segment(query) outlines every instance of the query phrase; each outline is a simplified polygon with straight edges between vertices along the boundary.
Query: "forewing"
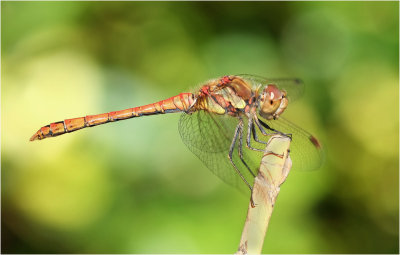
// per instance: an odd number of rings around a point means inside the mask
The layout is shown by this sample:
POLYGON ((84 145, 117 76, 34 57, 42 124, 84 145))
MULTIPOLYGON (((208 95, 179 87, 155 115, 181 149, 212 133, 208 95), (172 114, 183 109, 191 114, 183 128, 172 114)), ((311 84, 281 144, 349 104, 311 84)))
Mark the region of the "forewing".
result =
POLYGON ((288 134, 292 134, 292 140, 290 146, 290 156, 293 162, 292 166, 292 170, 315 170, 319 168, 322 164, 324 157, 324 152, 322 146, 318 140, 312 135, 306 131, 294 124, 284 118, 280 117, 279 119, 267 121, 263 120, 265 122, 272 128, 284 133, 288 134))
POLYGON ((242 75, 237 75, 245 79, 250 83, 252 84, 253 88, 257 88, 260 87, 262 88, 269 84, 273 84, 277 86, 278 88, 286 91, 287 93, 287 97, 291 103, 301 97, 304 92, 304 86, 303 82, 299 79, 279 79, 265 78, 260 76, 244 74, 242 75))
MULTIPOLYGON (((190 114, 183 113, 179 122, 179 131, 182 139, 185 144, 211 171, 225 182, 237 188, 244 193, 250 192, 248 188, 233 167, 228 157, 229 149, 233 140, 236 128, 239 122, 238 118, 233 117, 226 115, 218 115, 210 113, 206 111, 197 111, 190 114)), ((292 135, 292 140, 290 146, 290 155, 293 163, 292 170, 314 170, 319 168, 323 162, 324 152, 320 144, 316 138, 306 131, 287 120, 281 117, 277 120, 262 120, 270 127, 281 132, 292 135)), ((253 151, 247 148, 245 143, 248 132, 247 119, 243 119, 242 150, 243 159, 252 171, 257 174, 262 154, 261 152, 253 151)), ((252 186, 254 179, 250 172, 239 157, 240 136, 237 138, 233 153, 233 161, 239 170, 252 186)), ((252 136, 251 141, 251 146, 263 150, 266 144, 256 142, 252 136)), ((270 136, 263 136, 257 127, 255 129, 259 140, 267 142, 270 136)), ((270 133, 274 132, 266 130, 270 133)))
MULTIPOLYGON (((233 117, 226 115, 219 115, 210 113, 206 111, 200 110, 190 114, 183 113, 179 122, 179 130, 182 140, 186 145, 211 171, 225 182, 237 188, 241 191, 248 193, 249 189, 237 173, 231 163, 228 157, 229 149, 233 140, 236 128, 239 122, 238 118, 233 117)), ((261 154, 256 152, 251 151, 243 145, 243 157, 246 163, 256 175, 259 165, 261 154)), ((233 160, 235 164, 249 183, 252 185, 254 178, 240 159, 238 153, 239 139, 234 146, 233 160)), ((247 134, 247 123, 245 120, 243 134, 243 144, 247 134)))

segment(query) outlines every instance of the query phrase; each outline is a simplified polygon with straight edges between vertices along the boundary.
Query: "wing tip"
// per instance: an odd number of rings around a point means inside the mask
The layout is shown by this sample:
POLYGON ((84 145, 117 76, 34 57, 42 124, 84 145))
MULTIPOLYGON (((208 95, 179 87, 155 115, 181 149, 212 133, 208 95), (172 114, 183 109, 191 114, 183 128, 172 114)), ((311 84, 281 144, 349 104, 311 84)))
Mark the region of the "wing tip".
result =
POLYGON ((309 139, 312 144, 319 150, 322 150, 322 146, 318 139, 314 136, 312 135, 310 135, 309 139))

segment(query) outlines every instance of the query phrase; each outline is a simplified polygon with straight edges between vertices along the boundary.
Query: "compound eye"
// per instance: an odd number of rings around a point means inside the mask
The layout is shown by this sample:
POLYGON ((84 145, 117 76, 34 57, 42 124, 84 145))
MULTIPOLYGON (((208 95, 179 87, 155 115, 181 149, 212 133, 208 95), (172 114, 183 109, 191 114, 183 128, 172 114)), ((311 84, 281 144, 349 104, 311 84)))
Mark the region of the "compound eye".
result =
POLYGON ((280 89, 275 85, 271 84, 269 84, 264 90, 268 97, 269 96, 270 101, 271 100, 277 100, 281 99, 284 95, 280 89))
POLYGON ((259 112, 262 117, 269 120, 278 118, 281 113, 286 109, 287 105, 286 92, 282 90, 278 89, 278 87, 277 86, 273 84, 269 84, 264 88, 263 95, 261 98, 260 110, 259 112))
POLYGON ((264 90, 264 101, 261 108, 261 112, 265 115, 270 115, 272 116, 278 109, 280 105, 281 101, 283 97, 283 93, 274 85, 273 84, 269 84, 264 90))
POLYGON ((280 99, 278 100, 274 100, 276 101, 271 100, 265 101, 263 105, 261 110, 265 113, 271 114, 275 113, 278 108, 280 104, 281 100, 280 99))

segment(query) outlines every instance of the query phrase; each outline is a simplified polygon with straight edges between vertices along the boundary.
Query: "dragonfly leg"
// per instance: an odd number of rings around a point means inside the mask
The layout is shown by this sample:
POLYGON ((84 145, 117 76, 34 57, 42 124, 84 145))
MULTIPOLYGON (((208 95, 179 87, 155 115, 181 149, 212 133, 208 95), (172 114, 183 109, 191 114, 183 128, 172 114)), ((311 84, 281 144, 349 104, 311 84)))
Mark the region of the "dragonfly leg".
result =
MULTIPOLYGON (((246 167, 254 178, 256 176, 251 169, 247 164, 243 158, 243 127, 240 129, 239 136, 238 140, 239 138, 238 151, 239 157, 242 162, 246 167)), ((253 148, 253 149, 258 150, 258 149, 253 148)))
MULTIPOLYGON (((261 125, 259 120, 256 115, 254 118, 254 121, 257 126, 261 132, 264 136, 270 135, 270 133, 269 135, 261 125)), ((271 130, 269 127, 267 128, 271 130)))
MULTIPOLYGON (((233 153, 235 145, 239 135, 241 129, 243 124, 241 119, 235 130, 234 137, 231 144, 229 151, 228 157, 231 163, 235 170, 246 185, 247 185, 251 192, 252 195, 253 188, 252 187, 237 167, 233 161, 233 153)), ((255 205, 251 195, 251 203, 252 207, 255 207, 255 205)))
POLYGON ((251 134, 253 134, 253 139, 257 142, 264 144, 268 144, 266 142, 262 141, 259 140, 257 136, 256 131, 254 127, 254 124, 252 119, 249 119, 248 128, 246 143, 246 147, 252 150, 259 151, 261 151, 262 153, 263 150, 255 148, 251 146, 251 134))
POLYGON ((255 122, 257 126, 260 130, 263 135, 268 135, 270 136, 278 134, 281 135, 288 137, 291 139, 292 139, 292 134, 288 134, 284 133, 272 128, 267 124, 261 120, 259 120, 256 116, 255 118, 255 122), (264 130, 263 126, 264 127, 269 130, 273 131, 275 133, 268 133, 264 130))
POLYGON ((251 129, 252 135, 253 133, 253 138, 256 142, 264 144, 267 144, 267 142, 259 140, 257 135, 254 123, 252 123, 251 129))

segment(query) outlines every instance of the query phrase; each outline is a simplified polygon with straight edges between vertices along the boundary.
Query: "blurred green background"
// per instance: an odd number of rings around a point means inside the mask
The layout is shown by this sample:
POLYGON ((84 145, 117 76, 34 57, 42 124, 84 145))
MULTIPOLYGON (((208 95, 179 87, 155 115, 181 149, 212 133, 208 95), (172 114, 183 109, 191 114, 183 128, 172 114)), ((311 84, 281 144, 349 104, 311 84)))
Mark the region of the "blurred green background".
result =
POLYGON ((281 189, 264 243, 263 253, 399 253, 399 2, 78 2, 1 2, 1 82, 1 101, 2 253, 232 253, 236 251, 247 211, 248 199, 216 178, 182 143, 177 129, 179 114, 173 114, 134 119, 84 130, 68 135, 32 143, 27 140, 40 127, 55 121, 138 106, 195 89, 202 81, 228 74, 250 73, 270 77, 297 77, 305 80, 306 88, 303 98, 289 106, 285 116, 321 139, 326 150, 326 160, 321 170, 309 172, 293 171, 281 189))

